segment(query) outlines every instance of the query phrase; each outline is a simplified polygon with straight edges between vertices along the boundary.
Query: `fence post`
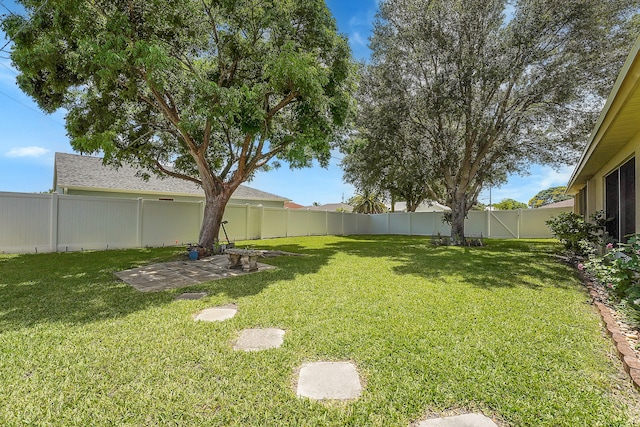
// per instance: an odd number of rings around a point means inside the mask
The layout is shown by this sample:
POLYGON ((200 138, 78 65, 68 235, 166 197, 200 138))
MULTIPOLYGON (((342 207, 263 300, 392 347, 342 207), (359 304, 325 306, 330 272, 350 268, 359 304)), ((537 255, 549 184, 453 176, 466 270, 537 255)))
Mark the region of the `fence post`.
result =
POLYGON ((359 214, 356 214, 356 218, 354 219, 356 219, 355 224, 356 222, 356 228, 355 226, 356 231, 355 234, 359 235, 360 233, 359 226, 358 222, 359 224, 358 218, 359 214))
POLYGON ((409 212, 408 214, 409 214, 408 218, 409 236, 412 236, 412 222, 413 212, 409 212))
POLYGON ((285 237, 289 237, 289 232, 288 234, 289 229, 290 219, 290 210, 289 208, 285 208, 286 210, 285 229, 285 237))
POLYGON ((311 213, 310 215, 311 210, 309 209, 307 209, 307 236, 310 236, 310 219, 311 213))
POLYGON ((436 236, 437 235, 436 228, 436 217, 439 215, 435 214, 430 215, 429 216, 431 219, 431 229, 430 231, 432 236, 436 236))
MULTIPOLYGON (((141 248, 143 245, 143 200, 140 196, 137 200, 137 210, 136 229, 137 235, 136 240, 137 246, 141 248)), ((201 212, 201 223, 203 219, 203 212, 201 212)))
POLYGON ((51 195, 50 212, 50 250, 53 252, 57 252, 58 240, 58 208, 59 196, 56 192, 51 195))
POLYGON ((517 220, 517 239, 520 239, 520 225, 522 214, 522 209, 518 209, 517 220))
POLYGON ((484 212, 486 212, 487 220, 487 237, 490 238, 491 236, 491 225, 490 227, 491 221, 491 210, 489 209, 484 212))
POLYGON ((246 208, 246 212, 245 231, 245 240, 249 240, 250 238, 250 206, 248 202, 245 206, 246 208))
POLYGON ((329 221, 328 217, 329 211, 325 211, 325 235, 328 235, 329 228, 328 223, 329 225, 329 221))
POLYGON ((341 235, 344 236, 344 217, 345 211, 341 212, 341 235))
MULTIPOLYGON (((206 202, 205 200, 201 200, 197 203, 200 203, 199 222, 197 231, 196 235, 200 237, 200 230, 202 229, 202 225, 204 221, 205 215, 206 202)), ((198 240, 197 244, 201 243, 198 240)), ((144 209, 144 202, 143 204, 143 211, 144 209)))
POLYGON ((259 237, 261 241, 263 238, 264 232, 263 234, 264 224, 264 206, 261 204, 257 206, 259 206, 261 210, 260 217, 260 230, 259 237))
POLYGON ((386 234, 389 235, 390 233, 390 215, 387 211, 386 215, 387 217, 387 227, 386 234))

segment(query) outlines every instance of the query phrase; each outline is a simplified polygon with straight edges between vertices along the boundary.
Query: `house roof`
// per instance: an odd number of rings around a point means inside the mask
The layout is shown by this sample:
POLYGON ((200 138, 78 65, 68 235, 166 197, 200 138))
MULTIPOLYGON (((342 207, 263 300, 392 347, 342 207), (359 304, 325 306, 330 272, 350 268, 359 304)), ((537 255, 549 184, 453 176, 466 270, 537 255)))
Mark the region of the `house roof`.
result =
POLYGON ((299 209, 304 207, 304 206, 291 201, 287 202, 285 202, 284 205, 285 208, 294 209, 299 209))
MULTIPOLYGON (((117 169, 102 164, 102 158, 57 152, 55 156, 54 177, 54 189, 63 188, 94 191, 99 190, 117 192, 132 192, 148 194, 204 196, 202 188, 196 184, 186 180, 170 177, 160 178, 152 174, 147 181, 136 175, 138 169, 126 164, 117 169)), ((240 185, 232 195, 232 199, 275 201, 288 201, 289 199, 242 185, 240 185)))
POLYGON ((576 194, 586 183, 592 177, 627 144, 632 137, 640 131, 640 55, 638 55, 640 48, 640 37, 638 37, 618 77, 595 126, 588 143, 571 177, 567 187, 567 194, 576 194))
POLYGON ((572 207, 574 206, 574 199, 572 198, 570 199, 569 199, 541 206, 537 209, 551 208, 572 207))
POLYGON ((342 209, 346 212, 351 212, 353 211, 353 207, 347 204, 343 203, 328 203, 330 204, 325 204, 317 206, 308 206, 304 208, 311 210, 328 211, 337 211, 338 209, 342 209))

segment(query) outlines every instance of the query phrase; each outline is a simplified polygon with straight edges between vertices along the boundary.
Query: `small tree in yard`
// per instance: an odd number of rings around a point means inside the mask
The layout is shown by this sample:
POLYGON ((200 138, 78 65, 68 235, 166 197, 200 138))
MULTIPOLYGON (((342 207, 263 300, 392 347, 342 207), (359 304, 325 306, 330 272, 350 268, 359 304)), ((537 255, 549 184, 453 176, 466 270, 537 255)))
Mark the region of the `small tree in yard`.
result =
POLYGON ((355 194, 348 202, 348 204, 353 207, 353 212, 365 214, 375 214, 387 212, 387 209, 379 194, 371 191, 363 191, 362 194, 355 194))
POLYGON ((454 244, 464 242, 464 218, 477 201, 478 194, 487 183, 500 184, 509 174, 525 171, 531 162, 556 165, 573 162, 588 136, 602 104, 637 33, 629 23, 637 5, 634 0, 587 0, 576 2, 535 0, 382 0, 371 40, 372 60, 365 71, 360 94, 358 132, 350 142, 366 148, 344 150, 357 153, 361 171, 367 163, 375 170, 389 162, 380 162, 390 151, 414 153, 417 157, 394 163, 394 173, 407 172, 407 177, 419 182, 429 198, 451 208, 451 237, 454 244))
POLYGON ((73 149, 89 153, 104 152, 104 162, 118 166, 125 162, 141 167, 144 176, 153 173, 184 179, 202 186, 205 196, 205 213, 198 241, 209 248, 217 237, 224 209, 234 190, 257 171, 278 165, 280 159, 295 167, 305 167, 315 158, 323 165, 328 164, 330 145, 342 135, 352 106, 353 68, 346 39, 337 34, 334 20, 323 1, 237 0, 94 0, 20 0, 29 16, 5 15, 1 26, 14 43, 11 59, 19 70, 18 85, 47 112, 67 108, 66 125, 73 149))

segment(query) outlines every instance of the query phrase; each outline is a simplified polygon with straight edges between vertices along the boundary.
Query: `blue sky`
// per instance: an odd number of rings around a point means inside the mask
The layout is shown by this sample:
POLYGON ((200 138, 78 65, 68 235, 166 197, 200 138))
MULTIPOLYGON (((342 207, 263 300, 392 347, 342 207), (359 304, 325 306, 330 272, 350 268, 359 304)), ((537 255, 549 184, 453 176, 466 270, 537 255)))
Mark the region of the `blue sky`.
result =
MULTIPOLYGON (((5 52, 0 52, 0 126, 2 130, 0 137, 0 192, 45 192, 53 187, 53 160, 55 151, 73 153, 64 126, 64 112, 60 111, 50 115, 44 114, 30 98, 21 92, 15 83, 17 71, 13 69, 5 52)), ((314 202, 323 203, 334 203, 353 196, 354 188, 342 181, 342 172, 339 166, 340 153, 335 153, 327 170, 317 166, 307 169, 291 170, 286 166, 267 173, 259 172, 248 185, 289 198, 302 205, 310 205, 314 202)), ((335 17, 340 31, 348 36, 354 57, 359 60, 365 60, 369 57, 368 40, 377 8, 378 0, 326 0, 335 17)), ((533 165, 528 176, 511 176, 506 185, 492 189, 491 194, 494 203, 506 198, 512 198, 525 203, 539 191, 554 186, 566 184, 574 167, 570 166, 557 171, 545 166, 533 165)), ((0 14, 20 10, 13 1, 3 0, 0 4, 0 14)), ((489 203, 489 190, 480 195, 480 202, 489 203)))

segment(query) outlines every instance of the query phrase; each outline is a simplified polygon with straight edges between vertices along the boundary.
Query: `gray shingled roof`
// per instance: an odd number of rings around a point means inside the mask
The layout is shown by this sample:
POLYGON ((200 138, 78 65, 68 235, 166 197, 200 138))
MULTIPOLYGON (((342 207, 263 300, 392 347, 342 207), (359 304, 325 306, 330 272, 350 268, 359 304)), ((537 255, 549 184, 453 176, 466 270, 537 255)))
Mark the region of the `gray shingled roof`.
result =
POLYGON ((574 199, 572 198, 570 199, 569 199, 545 205, 539 207, 539 209, 552 208, 560 208, 573 207, 574 205, 574 199))
MULTIPOLYGON (((62 188, 108 190, 149 193, 160 193, 170 195, 185 195, 204 196, 203 190, 194 183, 173 177, 159 178, 152 174, 147 182, 136 175, 137 169, 125 164, 118 169, 103 165, 101 158, 96 157, 56 152, 55 157, 54 188, 62 188)), ((290 199, 242 185, 240 185, 232 195, 232 199, 255 200, 287 201, 290 199)))
POLYGON ((351 212, 353 211, 353 207, 347 204, 343 203, 331 203, 327 204, 324 204, 316 206, 307 206, 303 208, 311 210, 328 211, 336 211, 339 209, 344 209, 346 213, 347 212, 351 212))

